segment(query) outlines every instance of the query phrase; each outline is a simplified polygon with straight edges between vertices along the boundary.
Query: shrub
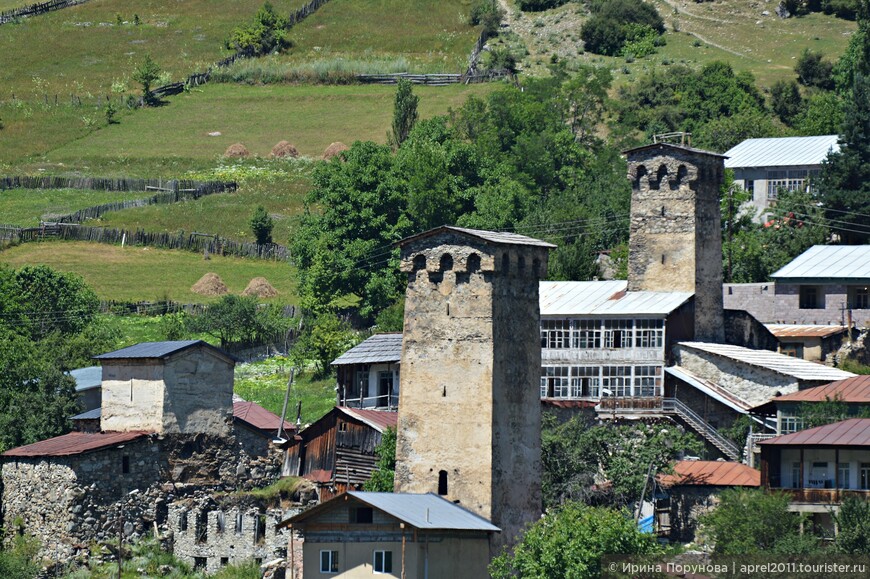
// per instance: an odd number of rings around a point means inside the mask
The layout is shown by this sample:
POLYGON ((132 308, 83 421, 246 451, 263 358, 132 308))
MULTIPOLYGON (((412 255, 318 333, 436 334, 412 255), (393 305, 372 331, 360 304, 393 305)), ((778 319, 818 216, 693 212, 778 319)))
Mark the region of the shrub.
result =
POLYGON ((665 31, 664 22, 653 5, 634 0, 614 0, 606 2, 591 3, 592 15, 581 28, 581 35, 587 51, 612 56, 626 54, 629 50, 623 51, 625 44, 637 42, 641 51, 652 51, 639 54, 630 49, 636 56, 649 54, 655 51, 653 39, 665 31))
POLYGON ((225 43, 226 48, 242 52, 247 52, 258 56, 267 54, 274 51, 278 52, 288 48, 291 44, 284 31, 287 25, 287 19, 277 14, 270 3, 266 2, 258 11, 252 23, 234 29, 230 37, 225 43))
POLYGON ((262 245, 272 243, 272 232, 274 223, 271 217, 263 206, 258 206, 253 213, 250 222, 251 229, 256 239, 257 244, 262 245))
POLYGON ((823 60, 822 52, 815 52, 806 47, 802 53, 797 62, 794 70, 798 76, 798 81, 805 86, 813 86, 828 90, 833 88, 834 85, 832 72, 833 68, 833 63, 823 60))
POLYGON ((560 6, 566 3, 568 0, 519 0, 518 4, 521 10, 530 12, 546 10, 560 6))
POLYGON ((498 32, 501 22, 504 17, 504 11, 499 4, 497 0, 475 0, 472 6, 469 18, 470 25, 482 25, 483 29, 488 37, 498 32))

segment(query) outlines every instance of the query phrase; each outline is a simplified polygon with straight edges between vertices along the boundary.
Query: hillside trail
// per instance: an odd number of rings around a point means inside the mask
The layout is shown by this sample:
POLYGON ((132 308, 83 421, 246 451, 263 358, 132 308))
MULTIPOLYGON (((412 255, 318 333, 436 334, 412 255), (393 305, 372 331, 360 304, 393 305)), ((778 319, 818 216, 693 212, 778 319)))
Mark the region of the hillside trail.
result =
MULTIPOLYGON (((677 11, 677 15, 685 15, 695 19, 709 21, 723 26, 735 23, 732 21, 718 18, 711 16, 705 16, 690 11, 683 6, 679 6, 675 0, 661 0, 666 4, 677 11)), ((733 55, 749 59, 748 55, 714 42, 694 31, 683 28, 683 31, 693 36, 704 43, 733 55)))

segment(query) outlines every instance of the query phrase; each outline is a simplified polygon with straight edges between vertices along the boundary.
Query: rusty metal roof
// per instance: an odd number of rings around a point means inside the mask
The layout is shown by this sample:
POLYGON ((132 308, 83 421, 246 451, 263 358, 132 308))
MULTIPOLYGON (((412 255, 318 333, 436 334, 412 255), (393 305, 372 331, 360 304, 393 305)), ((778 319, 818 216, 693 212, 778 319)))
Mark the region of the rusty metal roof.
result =
POLYGON ((230 354, 202 340, 186 340, 180 341, 146 342, 141 343, 114 351, 92 357, 98 360, 121 359, 162 359, 176 353, 193 347, 200 346, 206 347, 215 351, 223 356, 238 362, 238 359, 230 354))
POLYGON ((802 338, 815 337, 824 338, 844 332, 848 329, 844 326, 834 325, 800 325, 778 324, 766 324, 767 329, 777 338, 802 338))
POLYGON ((105 432, 95 433, 73 432, 67 434, 9 450, 2 454, 3 457, 55 457, 77 455, 127 443, 154 434, 146 431, 133 431, 131 432, 105 432))
POLYGON ((657 477, 662 486, 690 485, 727 486, 749 486, 756 487, 760 486, 760 471, 741 463, 722 461, 690 461, 686 460, 677 462, 674 466, 674 474, 662 474, 657 477))
POLYGON ((370 426, 380 432, 384 432, 388 428, 396 428, 398 412, 394 411, 363 409, 337 406, 337 410, 370 426))
POLYGON ((411 242, 445 232, 454 232, 477 238, 487 242, 505 245, 519 245, 534 246, 550 248, 556 248, 557 246, 547 242, 526 236, 510 232, 500 232, 484 230, 471 229, 444 225, 406 238, 400 241, 398 245, 405 245, 411 242))
POLYGON ((803 390, 775 398, 771 402, 819 402, 824 401, 828 398, 832 399, 837 398, 843 402, 852 403, 870 403, 870 375, 862 375, 803 390))
POLYGON ((376 363, 395 363, 400 362, 402 349, 402 332, 375 334, 356 346, 352 348, 333 361, 331 365, 369 364, 376 363))
POLYGON ((699 350, 730 359, 743 364, 764 368, 777 373, 793 377, 799 380, 830 381, 846 379, 855 376, 855 374, 812 362, 765 350, 756 350, 733 345, 701 342, 680 342, 677 346, 699 350))
POLYGON ((762 445, 810 446, 861 446, 866 447, 870 446, 870 418, 856 418, 805 430, 765 440, 758 442, 762 445))
MULTIPOLYGON (((257 404, 253 402, 240 400, 233 403, 233 417, 257 429, 269 431, 277 431, 281 424, 281 418, 257 404)), ((294 431, 296 427, 285 419, 283 429, 285 431, 294 431)))

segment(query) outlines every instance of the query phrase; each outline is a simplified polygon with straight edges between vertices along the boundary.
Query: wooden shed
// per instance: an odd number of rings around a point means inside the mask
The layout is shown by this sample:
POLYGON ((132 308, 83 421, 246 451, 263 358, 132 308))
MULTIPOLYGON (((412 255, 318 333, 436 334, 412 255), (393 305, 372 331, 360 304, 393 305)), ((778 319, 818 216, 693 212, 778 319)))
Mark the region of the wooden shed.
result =
POLYGON ((370 478, 376 464, 375 448, 380 444, 384 431, 388 428, 395 428, 397 423, 397 412, 351 408, 337 406, 323 417, 300 432, 284 445, 286 450, 282 476, 300 476, 315 483, 320 501, 324 501, 343 492, 361 489, 364 482, 370 478))

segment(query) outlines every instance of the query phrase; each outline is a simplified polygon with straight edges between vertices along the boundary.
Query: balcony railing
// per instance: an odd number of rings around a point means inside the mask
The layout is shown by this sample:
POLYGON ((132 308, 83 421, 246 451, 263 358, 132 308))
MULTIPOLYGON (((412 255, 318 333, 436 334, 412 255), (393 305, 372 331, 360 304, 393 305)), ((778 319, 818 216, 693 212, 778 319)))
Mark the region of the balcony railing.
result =
POLYGON ((385 395, 370 397, 363 397, 349 398, 345 400, 344 405, 352 408, 375 409, 385 409, 390 410, 397 409, 398 405, 398 394, 385 395))
POLYGON ((626 412, 640 412, 661 411, 663 407, 663 398, 659 396, 651 396, 649 397, 607 397, 601 398, 598 406, 599 412, 615 412, 619 413, 626 412))
POLYGON ((846 498, 852 496, 860 498, 864 500, 870 500, 870 490, 838 489, 808 488, 772 488, 772 490, 781 491, 791 496, 792 502, 803 503, 837 503, 841 502, 846 498))

